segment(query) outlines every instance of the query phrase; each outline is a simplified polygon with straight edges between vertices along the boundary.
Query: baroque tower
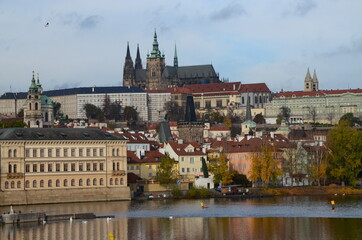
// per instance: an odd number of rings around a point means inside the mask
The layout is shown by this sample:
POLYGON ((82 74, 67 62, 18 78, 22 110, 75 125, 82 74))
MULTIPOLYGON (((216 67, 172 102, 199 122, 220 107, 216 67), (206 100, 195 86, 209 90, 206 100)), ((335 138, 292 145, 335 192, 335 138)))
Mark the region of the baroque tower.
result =
POLYGON ((154 34, 153 49, 150 54, 147 54, 147 58, 146 77, 146 88, 151 90, 168 88, 167 87, 167 82, 162 81, 162 73, 165 68, 165 58, 163 53, 162 56, 158 46, 158 45, 156 30, 154 34))
POLYGON ((38 78, 38 82, 36 83, 34 75, 34 70, 33 72, 33 77, 29 89, 27 97, 27 100, 25 104, 24 113, 24 122, 29 126, 27 127, 38 128, 42 128, 43 126, 41 107, 41 100, 42 88, 38 78))
POLYGON ((125 60, 124 68, 123 73, 123 86, 134 86, 135 84, 135 70, 133 64, 132 58, 131 57, 129 48, 129 44, 127 42, 127 52, 125 60))

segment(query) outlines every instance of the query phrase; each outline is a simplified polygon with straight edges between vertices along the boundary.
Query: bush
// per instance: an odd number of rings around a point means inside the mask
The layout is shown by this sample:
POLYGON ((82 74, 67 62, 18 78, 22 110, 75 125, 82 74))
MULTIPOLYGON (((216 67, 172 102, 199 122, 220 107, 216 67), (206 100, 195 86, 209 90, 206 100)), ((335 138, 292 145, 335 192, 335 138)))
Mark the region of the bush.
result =
POLYGON ((187 193, 187 197, 192 198, 206 198, 211 197, 211 194, 209 190, 205 188, 201 187, 202 188, 193 188, 189 189, 187 193))
POLYGON ((181 190, 177 187, 175 188, 173 188, 171 192, 171 193, 174 198, 178 198, 182 196, 183 195, 181 190))

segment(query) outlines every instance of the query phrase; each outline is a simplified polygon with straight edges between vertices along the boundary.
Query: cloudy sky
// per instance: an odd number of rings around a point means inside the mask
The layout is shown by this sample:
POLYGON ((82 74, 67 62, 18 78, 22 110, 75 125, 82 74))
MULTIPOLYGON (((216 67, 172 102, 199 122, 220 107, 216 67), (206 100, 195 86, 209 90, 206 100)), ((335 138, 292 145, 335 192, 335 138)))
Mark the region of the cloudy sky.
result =
POLYGON ((166 64, 172 65, 174 46, 176 42, 180 66, 204 64, 212 64, 221 77, 233 82, 240 81, 244 83, 265 82, 272 91, 302 90, 304 78, 308 67, 312 71, 316 69, 321 89, 341 89, 362 87, 362 0, 247 0, 234 1, 218 0, 185 0, 179 1, 151 0, 130 1, 110 0, 55 0, 47 1, 31 0, 0 0, 0 94, 10 91, 26 91, 30 84, 33 70, 40 75, 40 80, 46 90, 86 86, 118 86, 122 84, 123 65, 128 41, 131 49, 131 57, 135 57, 137 44, 139 44, 144 66, 147 52, 152 49, 153 33, 156 28, 160 49, 166 54, 166 64), (44 26, 49 21, 49 27, 44 26))

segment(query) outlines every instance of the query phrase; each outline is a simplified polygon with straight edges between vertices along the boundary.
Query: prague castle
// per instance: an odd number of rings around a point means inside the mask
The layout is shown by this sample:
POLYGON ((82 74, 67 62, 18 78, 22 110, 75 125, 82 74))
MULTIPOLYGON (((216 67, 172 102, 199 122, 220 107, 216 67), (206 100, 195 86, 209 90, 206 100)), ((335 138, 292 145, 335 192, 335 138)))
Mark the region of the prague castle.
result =
POLYGON ((142 61, 140 56, 139 47, 137 47, 137 53, 134 65, 130 52, 128 43, 127 45, 127 51, 125 59, 123 77, 123 86, 136 86, 143 89, 152 90, 166 89, 170 86, 182 86, 186 84, 215 83, 220 82, 218 75, 211 64, 204 65, 184 66, 178 66, 178 60, 176 46, 175 47, 173 66, 167 66, 165 62, 165 55, 160 53, 156 30, 154 34, 153 48, 150 54, 147 54, 147 62, 145 70, 142 65, 142 61))

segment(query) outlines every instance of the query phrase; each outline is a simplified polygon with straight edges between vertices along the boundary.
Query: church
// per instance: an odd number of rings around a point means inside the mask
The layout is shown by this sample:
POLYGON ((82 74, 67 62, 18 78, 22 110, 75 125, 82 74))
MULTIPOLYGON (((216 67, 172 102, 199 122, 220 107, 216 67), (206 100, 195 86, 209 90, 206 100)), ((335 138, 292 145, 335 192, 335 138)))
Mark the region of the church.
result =
POLYGON ((165 62, 165 55, 161 53, 157 39, 157 34, 155 30, 154 37, 153 48, 150 54, 147 54, 147 61, 146 68, 143 68, 142 61, 139 50, 139 46, 137 46, 137 54, 134 65, 130 52, 128 43, 127 45, 127 51, 125 59, 123 77, 123 86, 136 86, 146 90, 159 90, 166 89, 170 86, 177 86, 181 87, 187 84, 217 83, 221 82, 218 75, 211 64, 204 65, 184 66, 178 66, 178 60, 176 46, 175 47, 173 66, 167 66, 165 62))

